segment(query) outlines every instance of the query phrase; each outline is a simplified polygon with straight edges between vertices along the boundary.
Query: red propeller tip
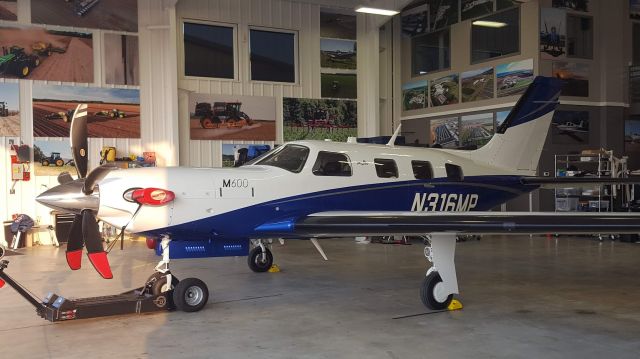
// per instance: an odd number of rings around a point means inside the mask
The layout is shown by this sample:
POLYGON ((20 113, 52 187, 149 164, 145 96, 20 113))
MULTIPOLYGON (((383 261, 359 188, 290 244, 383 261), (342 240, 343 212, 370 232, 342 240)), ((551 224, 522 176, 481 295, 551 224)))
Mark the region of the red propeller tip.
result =
POLYGON ((88 257, 90 261, 93 265, 97 272, 105 279, 112 279, 113 275, 109 264, 106 252, 102 251, 103 252, 88 253, 88 257))
POLYGON ((78 249, 80 250, 71 251, 67 251, 66 254, 66 259, 69 266, 72 270, 77 270, 81 268, 82 250, 83 249, 78 249))

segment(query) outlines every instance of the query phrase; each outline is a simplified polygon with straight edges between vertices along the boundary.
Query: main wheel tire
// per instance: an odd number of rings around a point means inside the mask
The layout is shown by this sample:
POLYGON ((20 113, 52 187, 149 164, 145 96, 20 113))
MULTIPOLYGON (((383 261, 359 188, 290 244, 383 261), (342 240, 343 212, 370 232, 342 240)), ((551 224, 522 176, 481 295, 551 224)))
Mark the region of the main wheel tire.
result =
POLYGON ((180 281, 176 276, 172 274, 171 288, 166 288, 167 280, 165 273, 156 272, 150 276, 147 280, 146 284, 150 286, 150 290, 152 295, 160 294, 167 291, 171 289, 175 289, 177 285, 178 285, 180 281))
POLYGON ((202 118, 200 122, 202 127, 206 129, 209 129, 214 128, 214 124, 212 120, 210 118, 206 117, 207 118, 202 118))
POLYGON ((205 283, 199 279, 195 278, 186 278, 178 283, 173 292, 173 300, 177 309, 187 312, 196 312, 202 309, 207 304, 209 296, 209 292, 205 283))
POLYGON ((249 254, 248 258, 248 262, 249 268, 253 271, 258 273, 265 272, 269 270, 273 264, 273 256, 271 252, 268 248, 265 248, 265 254, 263 255, 261 247, 258 246, 252 249, 249 254))
POLYGON ((422 284, 420 292, 420 297, 423 304, 428 308, 434 310, 443 310, 447 308, 451 302, 453 298, 453 294, 449 295, 444 302, 439 302, 435 297, 434 290, 437 284, 443 282, 438 272, 434 271, 427 275, 422 284))
POLYGON ((21 69, 21 70, 20 74, 22 78, 23 78, 27 77, 30 73, 31 68, 27 65, 23 65, 21 69))

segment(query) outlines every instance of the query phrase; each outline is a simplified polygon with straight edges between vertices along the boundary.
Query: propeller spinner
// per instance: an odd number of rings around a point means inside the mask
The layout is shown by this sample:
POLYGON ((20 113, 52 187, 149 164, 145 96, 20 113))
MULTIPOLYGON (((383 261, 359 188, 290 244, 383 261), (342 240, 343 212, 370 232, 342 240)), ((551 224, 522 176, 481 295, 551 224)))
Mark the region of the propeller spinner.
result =
POLYGON ((111 165, 107 165, 96 168, 87 174, 88 161, 87 104, 81 104, 76 107, 72 118, 70 136, 72 154, 79 179, 74 180, 67 172, 58 176, 59 185, 48 190, 37 197, 36 201, 50 208, 69 213, 74 213, 75 217, 70 230, 66 253, 67 263, 73 271, 81 268, 82 249, 86 247, 88 258, 98 273, 105 279, 109 279, 113 277, 106 253, 103 247, 96 216, 99 206, 99 194, 97 190, 97 184, 111 171, 118 168, 111 165))

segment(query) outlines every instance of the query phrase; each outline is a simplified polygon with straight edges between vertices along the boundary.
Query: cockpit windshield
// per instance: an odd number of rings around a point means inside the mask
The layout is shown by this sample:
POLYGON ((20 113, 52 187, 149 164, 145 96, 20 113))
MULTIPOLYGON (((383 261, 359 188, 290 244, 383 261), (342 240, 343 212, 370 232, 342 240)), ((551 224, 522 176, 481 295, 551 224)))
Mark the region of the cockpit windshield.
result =
POLYGON ((303 168, 307 160, 310 151, 308 147, 292 144, 290 144, 283 147, 282 149, 271 152, 261 159, 253 164, 258 165, 262 165, 278 167, 294 173, 299 173, 303 168))

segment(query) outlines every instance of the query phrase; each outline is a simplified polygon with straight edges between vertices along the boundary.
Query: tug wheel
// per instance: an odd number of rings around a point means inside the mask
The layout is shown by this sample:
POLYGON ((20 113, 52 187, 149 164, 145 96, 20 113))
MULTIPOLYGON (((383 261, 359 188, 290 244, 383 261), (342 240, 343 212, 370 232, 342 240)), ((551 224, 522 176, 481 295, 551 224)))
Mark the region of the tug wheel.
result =
POLYGON ((179 280, 176 276, 172 274, 171 287, 167 289, 167 281, 166 274, 158 272, 153 273, 147 280, 146 285, 149 286, 152 295, 157 295, 175 288, 179 284, 179 280))
POLYGON ((443 310, 447 308, 451 302, 453 298, 453 294, 448 295, 446 299, 441 303, 436 297, 435 292, 437 284, 441 283, 442 280, 438 272, 432 271, 434 272, 429 273, 423 281, 420 291, 420 297, 423 304, 428 308, 432 310, 443 310))
POLYGON ((205 283, 197 278, 188 278, 179 282, 175 288, 173 294, 173 299, 174 303, 178 309, 187 312, 196 312, 202 309, 208 303, 209 292, 205 283))
POLYGON ((273 263, 273 256, 271 252, 268 248, 265 248, 265 253, 263 253, 261 247, 257 246, 250 251, 248 258, 248 263, 249 267, 252 271, 260 273, 268 271, 271 267, 273 263))
POLYGON ((0 259, 2 259, 5 255, 5 250, 1 245, 0 247, 0 259))

